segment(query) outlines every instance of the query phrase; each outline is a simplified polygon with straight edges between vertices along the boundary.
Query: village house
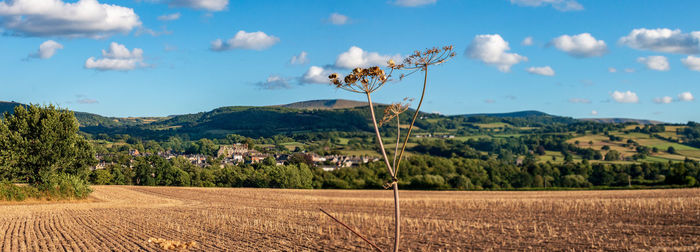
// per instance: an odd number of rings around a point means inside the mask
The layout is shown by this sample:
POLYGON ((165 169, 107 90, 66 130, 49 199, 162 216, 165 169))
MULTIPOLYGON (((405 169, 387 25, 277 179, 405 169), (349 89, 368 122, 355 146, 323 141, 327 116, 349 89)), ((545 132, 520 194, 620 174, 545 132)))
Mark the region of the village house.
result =
POLYGON ((248 146, 247 144, 235 143, 237 144, 229 145, 221 145, 217 153, 218 158, 219 157, 232 157, 236 154, 240 155, 245 154, 249 152, 248 146))

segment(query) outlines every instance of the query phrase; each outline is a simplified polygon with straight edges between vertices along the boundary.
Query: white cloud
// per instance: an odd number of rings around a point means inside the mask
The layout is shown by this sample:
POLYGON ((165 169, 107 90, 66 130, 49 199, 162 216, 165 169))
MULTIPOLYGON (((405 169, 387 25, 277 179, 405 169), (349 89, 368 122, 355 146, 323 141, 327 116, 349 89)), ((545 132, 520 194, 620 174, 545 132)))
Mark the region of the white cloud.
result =
POLYGON ((670 70, 670 67, 667 58, 664 56, 651 56, 647 57, 638 57, 637 62, 644 64, 649 69, 659 71, 666 71, 670 70))
POLYGON ((626 68, 623 70, 627 73, 631 73, 635 72, 635 69, 631 68, 626 68))
POLYGON ((302 65, 308 63, 307 53, 306 51, 302 51, 299 55, 292 56, 292 57, 290 60, 290 64, 297 65, 302 65))
POLYGON ((694 96, 689 92, 684 92, 678 95, 679 102, 680 101, 692 101, 694 100, 694 96))
POLYGON ((158 16, 158 20, 163 21, 173 21, 179 19, 181 16, 182 15, 178 12, 176 13, 169 14, 158 16))
POLYGON ((521 45, 525 46, 529 46, 533 45, 533 37, 529 36, 522 40, 521 45))
POLYGON ((282 77, 278 75, 270 75, 266 80, 266 81, 256 83, 256 85, 263 89, 284 89, 291 88, 287 79, 282 77))
POLYGON ((302 75, 301 82, 304 83, 327 84, 330 84, 330 80, 329 80, 328 76, 333 73, 333 72, 329 70, 322 67, 316 66, 311 66, 303 76, 302 75))
POLYGON ((62 49, 65 47, 59 43, 52 40, 47 40, 40 45, 38 51, 35 53, 29 55, 29 57, 45 59, 49 59, 50 58, 55 54, 58 49, 62 49))
POLYGON ((592 110, 591 113, 591 115, 595 116, 598 115, 598 111, 596 110, 592 110))
POLYGON ((577 103, 590 104, 591 102, 591 100, 583 98, 570 98, 569 101, 571 103, 577 103))
POLYGON ((395 0, 393 3, 396 5, 406 7, 415 7, 427 5, 432 4, 436 4, 437 0, 395 0))
POLYGON ((695 54, 700 53, 700 31, 694 31, 690 33, 682 33, 680 29, 672 30, 666 28, 650 29, 643 28, 632 30, 628 35, 619 39, 619 43, 640 50, 647 50, 660 52, 686 54, 695 54))
POLYGON ((577 35, 571 36, 567 35, 563 35, 552 40, 551 44, 552 44, 558 49, 567 53, 572 56, 577 57, 586 57, 601 56, 607 52, 607 47, 606 43, 602 40, 596 40, 591 34, 587 33, 582 33, 577 35))
POLYGON ((253 32, 248 33, 242 30, 236 33, 234 37, 229 39, 225 41, 218 39, 212 42, 210 49, 214 51, 223 51, 235 49, 262 50, 266 49, 272 46, 281 40, 277 37, 268 35, 261 31, 253 32))
POLYGON ((668 104, 672 102, 673 101, 672 97, 666 96, 663 97, 655 98, 653 101, 658 104, 668 104))
POLYGON ((358 67, 362 67, 364 68, 372 66, 386 66, 389 59, 393 59, 398 62, 402 57, 399 55, 389 56, 391 55, 382 55, 376 52, 368 52, 356 46, 352 46, 347 51, 340 54, 337 58, 335 63, 335 67, 341 68, 352 69, 358 67))
POLYGON ((500 71, 505 72, 509 72, 512 65, 528 60, 527 57, 514 53, 507 53, 510 49, 509 44, 498 34, 487 34, 485 35, 477 35, 465 51, 465 55, 470 58, 480 60, 485 63, 497 66, 500 71))
POLYGON ((614 91, 611 95, 611 96, 616 102, 621 103, 638 103, 639 99, 636 93, 630 91, 622 92, 618 91, 614 91))
POLYGON ((158 31, 151 29, 143 27, 141 27, 133 34, 136 36, 140 36, 144 34, 146 34, 155 37, 162 35, 167 35, 172 34, 172 31, 167 30, 165 26, 163 26, 161 31, 158 31))
POLYGON ((93 57, 88 58, 85 63, 85 68, 105 71, 110 70, 125 71, 132 70, 138 67, 145 67, 148 65, 143 62, 143 50, 139 48, 135 48, 131 51, 123 45, 112 41, 108 51, 102 50, 102 58, 97 59, 93 57))
POLYGON ((585 9, 582 5, 575 0, 510 0, 511 3, 521 6, 536 7, 551 5, 554 8, 559 11, 579 11, 585 9))
POLYGON ((617 69, 612 67, 608 68, 608 71, 611 73, 616 73, 617 71, 617 69))
POLYGON ((170 2, 170 6, 177 7, 183 7, 195 9, 199 9, 211 11, 221 11, 226 9, 229 2, 228 0, 173 0, 170 2))
POLYGON ((141 25, 139 16, 135 14, 133 9, 111 4, 101 4, 96 0, 83 0, 67 3, 60 0, 13 0, 0 2, 0 25, 14 34, 22 36, 37 36, 41 37, 48 36, 75 37, 104 38, 116 33, 126 33, 141 25))
POLYGON ((555 71, 549 66, 546 66, 542 67, 531 67, 527 69, 528 72, 534 74, 546 76, 553 76, 555 75, 555 71))
POLYGON ((76 102, 80 104, 95 104, 100 103, 97 100, 88 98, 81 98, 76 101, 76 102))
POLYGON ((700 71, 700 57, 690 56, 688 56, 680 61, 689 69, 695 71, 700 71))
POLYGON ((331 24, 338 25, 343 25, 348 23, 349 19, 347 16, 337 13, 333 13, 329 16, 328 20, 331 24))

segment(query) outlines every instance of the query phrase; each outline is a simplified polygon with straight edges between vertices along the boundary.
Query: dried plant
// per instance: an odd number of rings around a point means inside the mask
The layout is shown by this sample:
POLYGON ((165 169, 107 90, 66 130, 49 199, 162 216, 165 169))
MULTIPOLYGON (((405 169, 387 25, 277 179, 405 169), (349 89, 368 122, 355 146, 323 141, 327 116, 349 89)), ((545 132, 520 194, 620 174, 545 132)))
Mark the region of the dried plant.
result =
POLYGON ((185 242, 173 240, 169 240, 160 238, 149 238, 148 241, 149 243, 153 243, 157 244, 160 248, 164 250, 181 251, 187 251, 195 247, 196 247, 197 243, 193 241, 189 242, 185 242))
MULTIPOLYGON (((428 71, 429 66, 441 64, 455 56, 452 45, 439 48, 433 48, 422 51, 417 51, 405 58, 401 64, 397 64, 392 60, 387 61, 387 71, 378 66, 366 68, 356 68, 349 74, 341 78, 340 74, 334 73, 329 76, 330 82, 338 88, 357 93, 362 93, 366 95, 380 151, 387 169, 392 180, 386 184, 385 189, 392 188, 394 193, 394 215, 395 226, 394 251, 398 251, 400 242, 400 210, 397 172, 408 141, 422 104, 426 92, 428 71), (400 152, 399 147, 401 137, 400 126, 400 114, 408 110, 410 100, 404 98, 404 103, 395 103, 388 106, 384 112, 384 116, 378 124, 371 97, 372 93, 378 90, 390 81, 393 73, 399 70, 410 71, 406 74, 401 74, 400 79, 420 71, 424 71, 424 81, 420 99, 407 131, 400 152), (392 164, 389 162, 389 158, 386 152, 379 127, 394 119, 397 121, 397 140, 392 164)), ((379 249, 355 231, 351 229, 345 224, 334 218, 338 222, 362 238, 375 248, 379 249)))

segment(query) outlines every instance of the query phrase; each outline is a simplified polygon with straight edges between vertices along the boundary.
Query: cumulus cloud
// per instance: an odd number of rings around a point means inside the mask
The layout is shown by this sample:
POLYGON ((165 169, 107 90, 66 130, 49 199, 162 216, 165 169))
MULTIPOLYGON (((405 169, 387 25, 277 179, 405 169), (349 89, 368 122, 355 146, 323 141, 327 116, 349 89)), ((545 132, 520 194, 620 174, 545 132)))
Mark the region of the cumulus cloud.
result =
POLYGON ((595 116, 598 115, 598 111, 596 110, 592 110, 591 113, 591 115, 595 116))
POLYGON ((583 98, 570 98, 569 101, 571 103, 575 103, 590 104, 591 102, 591 100, 583 98))
POLYGON ((602 40, 598 40, 589 33, 582 33, 574 36, 564 35, 560 36, 552 40, 551 43, 553 45, 558 49, 567 53, 572 56, 577 57, 586 57, 601 56, 607 53, 607 47, 606 43, 602 40))
POLYGON ((612 96, 613 100, 619 103, 638 103, 639 99, 636 93, 629 91, 623 92, 617 91, 613 91, 615 92, 611 93, 611 98, 612 96))
POLYGON ((662 97, 654 98, 654 103, 661 104, 668 104, 672 102, 673 102, 673 98, 669 96, 666 96, 662 97))
POLYGON ((532 7, 551 6, 559 11, 580 11, 584 9, 582 5, 575 0, 510 0, 511 3, 516 5, 532 7))
POLYGON ((546 76, 553 76, 555 75, 555 71, 549 66, 546 66, 542 67, 531 67, 527 69, 528 72, 534 74, 546 76))
POLYGON ((436 4, 437 0, 396 0, 392 3, 399 6, 408 7, 415 7, 433 4, 436 4))
POLYGON ((679 102, 680 101, 692 101, 694 100, 694 96, 689 92, 684 92, 678 95, 679 102))
POLYGON ((303 51, 298 55, 292 56, 292 58, 290 60, 290 64, 295 65, 302 65, 308 63, 307 52, 303 51))
POLYGON ((269 89, 267 90, 278 89, 286 89, 291 88, 287 79, 278 75, 270 75, 266 80, 261 82, 255 83, 257 86, 263 89, 269 89))
POLYGON ((337 13, 332 13, 327 20, 330 23, 334 25, 343 25, 348 23, 349 19, 347 16, 337 13))
POLYGON ((695 54, 700 53, 700 31, 695 31, 688 33, 683 33, 680 29, 673 30, 665 28, 651 29, 642 28, 632 30, 628 35, 619 39, 619 43, 639 50, 646 50, 669 53, 688 54, 695 54))
POLYGON ((528 60, 528 58, 515 53, 507 53, 510 49, 509 44, 498 34, 487 34, 485 35, 477 35, 465 51, 465 55, 470 58, 480 60, 485 63, 497 66, 500 71, 505 72, 509 72, 512 65, 528 60))
POLYGON ((649 69, 659 71, 666 71, 670 70, 670 67, 667 58, 664 56, 651 56, 647 57, 638 57, 637 62, 644 64, 649 69))
POLYGON ((172 0, 170 2, 170 6, 177 7, 181 7, 211 11, 221 11, 226 9, 228 5, 229 1, 227 0, 172 0))
POLYGON ((139 48, 135 48, 131 51, 123 45, 112 41, 108 50, 102 50, 102 58, 96 59, 94 56, 87 59, 84 66, 88 69, 93 69, 103 71, 113 70, 122 71, 128 71, 140 67, 145 67, 148 65, 143 62, 143 50, 139 48))
POLYGON ((65 47, 59 43, 52 40, 47 40, 40 45, 38 51, 35 53, 29 55, 29 57, 33 58, 48 59, 52 57, 56 52, 58 49, 62 49, 65 47))
POLYGON ((330 82, 328 76, 334 72, 332 71, 319 66, 311 66, 307 71, 301 78, 300 82, 305 83, 307 83, 312 84, 310 83, 319 84, 329 84, 330 82))
POLYGON ((136 27, 140 27, 141 23, 138 15, 136 15, 133 9, 111 4, 101 4, 96 0, 82 0, 67 3, 60 0, 47 0, 43 1, 31 0, 0 1, 0 25, 14 34, 22 36, 35 36, 42 37, 49 36, 103 38, 116 33, 127 33, 136 27))
POLYGON ((263 50, 268 48, 272 46, 280 41, 280 39, 274 36, 268 35, 261 31, 253 32, 248 33, 242 30, 236 33, 234 37, 224 41, 222 39, 218 39, 212 42, 210 49, 214 51, 223 51, 237 49, 259 50, 263 50))
POLYGON ((608 72, 612 73, 616 73, 617 71, 617 69, 612 67, 609 67, 608 70, 608 72))
POLYGON ((692 101, 694 100, 694 96, 689 92, 683 92, 678 95, 676 100, 669 96, 667 96, 656 98, 653 101, 658 104, 668 104, 675 101, 682 102, 687 102, 692 101))
POLYGON ((700 71, 700 57, 690 56, 688 56, 680 61, 689 69, 695 71, 700 71))
POLYGON ((362 49, 356 46, 352 46, 347 51, 340 54, 337 58, 335 63, 335 67, 341 68, 352 69, 358 67, 362 67, 364 68, 377 65, 380 66, 386 66, 389 59, 393 59, 398 62, 402 57, 399 55, 389 56, 391 55, 382 55, 376 52, 369 52, 362 49))
POLYGON ((158 20, 163 21, 173 21, 179 19, 181 16, 182 15, 178 12, 176 13, 169 14, 158 16, 158 20))
POLYGON ((529 46, 533 45, 533 37, 529 36, 522 40, 521 45, 525 46, 529 46))

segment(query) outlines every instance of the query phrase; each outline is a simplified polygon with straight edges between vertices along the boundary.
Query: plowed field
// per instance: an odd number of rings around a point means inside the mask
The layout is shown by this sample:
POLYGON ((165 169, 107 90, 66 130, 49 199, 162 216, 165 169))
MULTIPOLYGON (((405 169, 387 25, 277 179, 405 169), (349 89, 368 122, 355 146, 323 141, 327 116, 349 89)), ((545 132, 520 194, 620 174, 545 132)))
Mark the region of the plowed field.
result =
MULTIPOLYGON (((196 243, 194 250, 211 251, 343 251, 370 250, 367 245, 317 210, 322 208, 364 233, 387 251, 391 244, 393 204, 390 191, 300 190, 95 186, 91 199, 81 202, 52 202, 14 203, 0 202, 0 251, 158 251, 163 249, 157 243, 149 243, 150 238, 196 243)), ((672 190, 524 192, 436 192, 402 191, 403 251, 513 250, 700 250, 700 189, 679 189, 672 190)))

